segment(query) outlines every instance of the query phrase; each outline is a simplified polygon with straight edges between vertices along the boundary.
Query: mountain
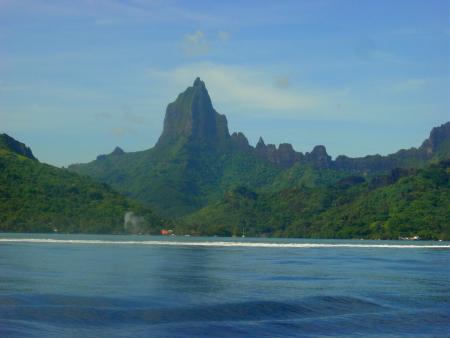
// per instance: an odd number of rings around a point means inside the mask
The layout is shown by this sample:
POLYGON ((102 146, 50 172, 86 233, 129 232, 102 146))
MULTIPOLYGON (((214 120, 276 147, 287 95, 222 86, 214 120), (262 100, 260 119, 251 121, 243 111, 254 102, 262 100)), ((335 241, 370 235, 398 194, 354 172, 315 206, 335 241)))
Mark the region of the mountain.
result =
POLYGON ((221 201, 212 204, 184 218, 185 223, 179 223, 176 233, 188 233, 202 235, 241 235, 244 230, 248 236, 314 237, 319 238, 351 238, 394 239, 401 237, 419 236, 423 239, 437 239, 450 240, 450 161, 444 161, 437 164, 433 164, 421 169, 395 169, 388 174, 367 179, 361 176, 349 176, 332 185, 318 188, 291 188, 268 192, 256 192, 244 187, 240 187, 226 193, 221 201))
POLYGON ((175 217, 190 213, 220 198, 224 192, 237 185, 245 184, 257 188, 272 180, 282 169, 276 165, 254 155, 243 133, 229 135, 226 117, 216 112, 213 106, 204 82, 197 78, 194 83, 167 106, 162 134, 154 147, 145 151, 126 153, 102 155, 91 163, 71 165, 68 170, 81 174, 90 176, 99 181, 107 183, 128 196, 131 196, 152 207, 163 216, 175 217))
POLYGON ((283 189, 289 187, 320 187, 332 184, 349 175, 373 176, 398 168, 419 168, 449 158, 450 140, 450 122, 433 129, 428 139, 418 148, 403 150, 387 156, 375 155, 358 158, 339 156, 334 160, 328 154, 324 145, 318 145, 307 153, 298 152, 288 143, 281 144, 277 147, 273 144, 266 144, 261 137, 255 147, 251 146, 242 132, 236 132, 230 135, 226 117, 215 110, 204 82, 197 78, 191 87, 189 87, 167 106, 162 133, 154 147, 145 151, 125 153, 122 149, 116 148, 111 154, 99 156, 91 163, 70 165, 69 170, 108 184, 119 191, 153 208, 160 214, 167 217, 180 217, 196 211, 221 199, 224 193, 239 186, 244 186, 253 190, 270 191, 283 189))
POLYGON ((33 155, 31 149, 6 134, 0 134, 0 231, 21 232, 49 232, 53 231, 66 232, 97 233, 158 233, 164 222, 148 208, 119 194, 103 183, 97 183, 86 177, 82 177, 74 173, 45 164, 39 162, 33 155))
POLYGON ((212 103, 204 82, 197 78, 194 82, 192 86, 178 96, 176 100, 168 105, 166 112, 163 131, 155 147, 165 149, 184 143, 195 143, 199 145, 208 145, 214 147, 227 147, 230 139, 226 117, 216 112, 213 107, 212 103))

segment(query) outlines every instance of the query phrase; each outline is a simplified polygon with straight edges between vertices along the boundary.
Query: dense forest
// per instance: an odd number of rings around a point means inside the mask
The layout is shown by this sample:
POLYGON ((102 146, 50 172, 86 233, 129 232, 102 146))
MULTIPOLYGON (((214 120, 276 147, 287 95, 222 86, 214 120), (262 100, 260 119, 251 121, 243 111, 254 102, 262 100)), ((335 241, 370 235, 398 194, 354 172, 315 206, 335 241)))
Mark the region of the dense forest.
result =
POLYGON ((41 163, 34 158, 30 149, 6 135, 0 135, 0 230, 16 232, 52 232, 89 233, 158 233, 163 223, 162 219, 154 214, 151 209, 131 200, 116 192, 104 183, 97 183, 86 177, 82 177, 69 171, 41 163))
POLYGON ((304 186, 271 192, 256 192, 243 187, 239 187, 225 194, 222 200, 186 217, 185 223, 178 226, 178 232, 192 232, 203 235, 239 236, 244 233, 251 236, 311 237, 320 238, 356 238, 389 239, 418 236, 423 239, 450 239, 450 160, 421 169, 401 170, 392 170, 389 174, 367 178, 360 176, 349 176, 331 185, 312 188, 304 186))

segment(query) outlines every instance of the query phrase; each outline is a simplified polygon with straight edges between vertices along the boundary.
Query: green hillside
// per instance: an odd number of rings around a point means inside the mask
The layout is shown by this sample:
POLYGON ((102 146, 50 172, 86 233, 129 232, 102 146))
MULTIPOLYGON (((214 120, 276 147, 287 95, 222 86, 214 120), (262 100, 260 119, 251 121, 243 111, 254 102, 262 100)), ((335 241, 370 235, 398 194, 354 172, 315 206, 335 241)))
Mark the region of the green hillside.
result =
POLYGON ((280 169, 257 158, 229 150, 221 153, 209 146, 183 144, 178 148, 154 148, 146 151, 116 155, 109 155, 90 164, 84 165, 71 166, 71 170, 84 175, 88 175, 97 180, 109 184, 119 191, 149 205, 162 215, 170 217, 185 215, 219 199, 225 191, 239 185, 249 185, 253 187, 259 187, 265 184, 279 173, 280 169))
POLYGON ((185 218, 185 224, 178 226, 178 232, 195 233, 209 235, 240 235, 244 228, 247 235, 252 236, 318 237, 325 238, 369 238, 396 239, 401 236, 419 236, 425 239, 450 239, 450 160, 418 170, 394 170, 388 175, 374 177, 367 179, 360 176, 350 176, 332 185, 312 188, 308 187, 286 189, 272 192, 255 192, 243 187, 227 192, 221 201, 207 207, 185 218))
POLYGON ((157 233, 162 225, 162 220, 153 213, 150 209, 130 200, 114 191, 107 185, 94 182, 90 179, 37 161, 32 154, 30 149, 3 133, 0 137, 0 231, 25 232, 48 232, 57 230, 61 232, 100 233, 157 233))

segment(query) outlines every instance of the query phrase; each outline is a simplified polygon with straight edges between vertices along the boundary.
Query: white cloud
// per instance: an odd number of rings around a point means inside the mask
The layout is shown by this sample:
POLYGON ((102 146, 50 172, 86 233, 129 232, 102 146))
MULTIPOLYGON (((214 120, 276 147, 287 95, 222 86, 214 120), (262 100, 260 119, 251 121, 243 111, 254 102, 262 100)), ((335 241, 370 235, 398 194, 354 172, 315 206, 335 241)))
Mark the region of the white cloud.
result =
POLYGON ((303 92, 298 88, 279 88, 273 86, 274 75, 261 70, 251 69, 240 66, 234 66, 205 62, 203 63, 195 63, 186 65, 165 71, 157 70, 149 70, 149 76, 158 78, 155 81, 164 81, 168 82, 168 88, 172 88, 177 87, 182 88, 190 85, 197 76, 201 77, 205 82, 214 102, 228 106, 256 111, 260 114, 267 112, 285 113, 289 111, 299 113, 302 111, 315 107, 319 101, 315 94, 303 92))

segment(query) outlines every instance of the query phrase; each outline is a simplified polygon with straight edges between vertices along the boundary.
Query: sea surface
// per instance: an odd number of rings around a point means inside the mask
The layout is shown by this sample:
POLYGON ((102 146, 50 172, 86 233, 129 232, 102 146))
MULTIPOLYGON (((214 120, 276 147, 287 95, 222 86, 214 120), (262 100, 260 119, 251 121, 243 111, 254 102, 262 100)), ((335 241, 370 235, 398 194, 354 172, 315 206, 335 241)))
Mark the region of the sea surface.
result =
POLYGON ((293 337, 450 337, 450 242, 359 241, 228 238, 215 238, 90 235, 0 234, 0 337, 293 337))

